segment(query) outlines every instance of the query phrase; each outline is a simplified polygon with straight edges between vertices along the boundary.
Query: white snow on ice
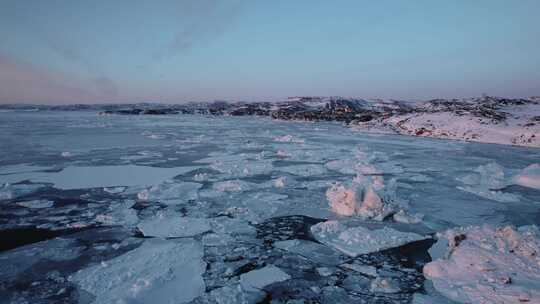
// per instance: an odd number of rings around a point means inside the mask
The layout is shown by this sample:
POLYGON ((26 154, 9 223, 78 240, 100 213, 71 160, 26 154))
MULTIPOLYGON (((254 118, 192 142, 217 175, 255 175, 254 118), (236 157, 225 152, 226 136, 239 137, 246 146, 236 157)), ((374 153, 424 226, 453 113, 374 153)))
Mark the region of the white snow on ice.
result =
POLYGON ((337 249, 342 252, 350 256, 355 257, 359 255, 377 252, 383 250, 402 246, 409 243, 426 239, 427 237, 414 233, 398 231, 392 228, 386 227, 379 229, 372 230, 359 226, 350 228, 337 221, 327 221, 315 225, 311 227, 311 231, 317 240, 322 243, 337 249))
POLYGON ((424 268, 424 275, 433 282, 435 289, 450 299, 462 303, 496 304, 513 303, 527 303, 536 304, 540 303, 540 232, 537 226, 525 226, 518 228, 508 226, 500 228, 485 225, 472 227, 452 229, 438 235, 448 246, 446 256, 429 263, 424 268))
POLYGON ((190 239, 174 242, 157 239, 151 239, 144 242, 140 247, 120 256, 79 271, 70 277, 70 281, 74 282, 82 289, 92 294, 97 298, 92 303, 186 303, 205 292, 205 284, 201 276, 207 265, 202 261, 203 247, 197 242, 190 239))

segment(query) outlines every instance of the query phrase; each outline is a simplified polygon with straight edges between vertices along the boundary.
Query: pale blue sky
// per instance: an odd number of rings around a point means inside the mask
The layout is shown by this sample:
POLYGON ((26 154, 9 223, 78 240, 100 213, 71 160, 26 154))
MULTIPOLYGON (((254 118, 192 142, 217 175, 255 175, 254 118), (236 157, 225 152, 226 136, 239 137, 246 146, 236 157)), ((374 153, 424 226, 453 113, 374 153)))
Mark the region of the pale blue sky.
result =
POLYGON ((350 0, 323 1, 171 0, 156 1, 114 0, 0 0, 0 102, 130 102, 151 101, 174 102, 221 99, 267 100, 296 95, 330 95, 414 99, 478 96, 483 93, 504 96, 523 96, 540 95, 540 1, 534 0, 380 0, 376 1, 350 0))

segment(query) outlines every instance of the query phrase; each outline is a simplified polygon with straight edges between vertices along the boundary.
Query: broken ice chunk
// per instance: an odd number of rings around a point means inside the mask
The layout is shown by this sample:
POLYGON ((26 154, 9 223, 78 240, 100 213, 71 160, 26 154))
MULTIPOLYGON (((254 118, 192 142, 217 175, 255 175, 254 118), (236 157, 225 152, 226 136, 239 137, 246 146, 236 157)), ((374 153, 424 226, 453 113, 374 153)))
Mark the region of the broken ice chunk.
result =
POLYGON ((54 202, 49 200, 30 200, 32 201, 27 201, 17 202, 16 204, 20 206, 32 209, 38 209, 49 208, 53 206, 54 204, 54 202))
POLYGON ((397 208, 395 194, 395 183, 393 179, 386 187, 380 177, 370 178, 361 176, 354 179, 356 181, 349 187, 339 184, 334 184, 327 190, 326 195, 333 212, 341 215, 350 216, 356 215, 368 219, 372 219, 381 221, 395 212, 397 208))
POLYGON ((343 261, 340 253, 332 248, 314 242, 303 240, 296 239, 292 240, 280 241, 274 243, 274 247, 294 253, 302 256, 318 264, 333 266, 339 265, 343 261))
POLYGON ((409 243, 426 239, 427 237, 408 232, 403 232, 387 227, 381 229, 371 230, 360 226, 349 228, 336 221, 327 221, 315 225, 311 227, 311 231, 317 240, 322 243, 332 247, 350 256, 355 257, 359 255, 371 253, 402 246, 409 243))
POLYGON ((423 215, 418 213, 413 215, 407 214, 404 210, 400 210, 400 211, 394 214, 393 217, 394 221, 402 223, 411 224, 416 224, 421 222, 424 216, 423 215))
POLYGON ((270 265, 263 268, 255 270, 245 273, 240 276, 240 283, 244 291, 253 292, 262 290, 264 287, 273 283, 289 280, 292 277, 286 273, 279 268, 272 265, 270 265))
POLYGON ((300 138, 295 137, 291 135, 285 135, 281 136, 278 136, 274 137, 274 141, 278 142, 282 142, 299 143, 304 143, 304 140, 300 138))
POLYGON ((107 187, 103 188, 104 191, 111 194, 118 194, 123 192, 128 188, 126 187, 107 187))
POLYGON ((399 283, 394 280, 395 279, 376 277, 371 283, 370 290, 371 292, 380 293, 396 293, 400 292, 399 283))
POLYGON ((172 181, 167 181, 167 182, 151 187, 142 191, 137 194, 138 199, 144 201, 159 201, 169 205, 174 204, 178 204, 193 200, 198 198, 198 190, 203 186, 199 183, 190 182, 186 182, 176 183, 172 181))
POLYGON ((204 293, 205 285, 201 275, 205 272, 206 264, 202 261, 203 249, 199 243, 192 240, 183 240, 179 242, 173 242, 156 239, 146 241, 138 248, 104 263, 95 265, 79 271, 70 277, 70 281, 76 283, 79 287, 95 296, 93 303, 185 303, 190 301, 204 293))
POLYGON ((298 165, 282 167, 277 168, 278 170, 282 172, 291 174, 304 177, 314 176, 318 176, 322 175, 326 173, 326 169, 321 165, 309 164, 305 164, 303 165, 298 165))
POLYGON ((256 187, 256 184, 240 180, 236 179, 238 180, 230 180, 218 182, 214 183, 212 187, 215 190, 221 192, 239 192, 251 190, 251 189, 256 187))
POLYGON ((517 175, 513 179, 514 183, 522 186, 536 189, 540 189, 540 164, 532 164, 524 169, 517 175))
POLYGON ((439 235, 440 239, 448 244, 446 257, 429 263, 423 269, 425 277, 431 280, 436 290, 445 296, 455 301, 462 303, 540 303, 540 231, 537 226, 524 226, 517 229, 513 227, 496 228, 486 225, 485 226, 453 229, 439 235))
POLYGON ((140 222, 137 227, 143 234, 144 236, 151 237, 171 238, 174 237, 189 237, 201 234, 211 230, 211 229, 208 219, 199 218, 179 217, 167 216, 167 217, 158 215, 152 218, 146 219, 140 222))
POLYGON ((505 175, 505 168, 495 163, 489 163, 489 164, 478 166, 473 173, 456 179, 466 185, 462 186, 457 186, 457 189, 474 194, 487 199, 502 202, 519 202, 521 196, 510 193, 505 193, 499 190, 511 184, 511 180, 505 175))
POLYGON ((14 184, 6 183, 0 186, 0 200, 16 199, 18 197, 29 194, 35 192, 45 186, 42 184, 14 184))

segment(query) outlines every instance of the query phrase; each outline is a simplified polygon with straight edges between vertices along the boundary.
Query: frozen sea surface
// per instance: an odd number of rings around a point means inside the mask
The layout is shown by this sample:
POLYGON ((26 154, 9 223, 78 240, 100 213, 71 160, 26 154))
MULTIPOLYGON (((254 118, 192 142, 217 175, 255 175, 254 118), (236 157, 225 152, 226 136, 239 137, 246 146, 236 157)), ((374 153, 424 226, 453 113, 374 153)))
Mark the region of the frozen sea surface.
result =
POLYGON ((0 115, 0 303, 109 303, 114 300, 141 303, 157 297, 164 302, 187 303, 284 303, 288 301, 321 303, 453 303, 438 292, 442 278, 438 277, 434 289, 423 273, 423 266, 433 260, 428 251, 438 233, 459 227, 490 225, 490 227, 540 225, 539 149, 387 135, 362 134, 335 123, 306 123, 277 121, 250 117, 162 116, 100 116, 90 112, 11 112, 0 115), (330 220, 343 229, 321 236, 318 229, 330 220), (348 204, 347 217, 331 204, 348 204), (330 201, 328 189, 344 189, 330 201), (378 216, 361 217, 366 210, 378 216))

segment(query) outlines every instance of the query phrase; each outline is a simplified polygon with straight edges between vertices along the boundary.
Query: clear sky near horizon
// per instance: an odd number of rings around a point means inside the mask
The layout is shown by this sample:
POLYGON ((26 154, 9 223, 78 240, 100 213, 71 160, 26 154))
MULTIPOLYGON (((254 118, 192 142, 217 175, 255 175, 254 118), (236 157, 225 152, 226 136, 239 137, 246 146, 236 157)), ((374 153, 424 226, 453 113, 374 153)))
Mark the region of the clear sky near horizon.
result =
POLYGON ((0 103, 90 103, 113 102, 178 102, 223 99, 244 100, 266 100, 301 95, 346 96, 413 99, 478 96, 483 93, 510 97, 540 95, 540 1, 536 0, 368 0, 315 1, 311 0, 162 0, 158 1, 128 0, 0 0, 0 103))

